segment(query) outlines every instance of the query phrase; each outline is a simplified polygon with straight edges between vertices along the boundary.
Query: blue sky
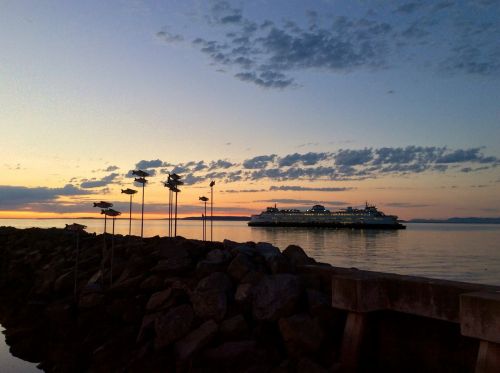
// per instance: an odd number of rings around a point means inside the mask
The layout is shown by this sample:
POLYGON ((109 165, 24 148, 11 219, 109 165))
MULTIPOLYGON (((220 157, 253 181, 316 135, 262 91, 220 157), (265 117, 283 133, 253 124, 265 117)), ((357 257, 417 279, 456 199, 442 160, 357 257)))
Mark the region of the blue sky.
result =
MULTIPOLYGON (((380 188, 405 187, 411 180, 421 193, 417 205, 434 206, 434 210, 398 210, 409 215, 436 215, 440 208, 458 214, 500 214, 499 188, 500 128, 500 1, 253 1, 118 1, 102 2, 3 1, 0 5, 1 85, 0 127, 5 135, 2 148, 4 192, 35 193, 44 187, 55 192, 52 203, 65 199, 73 211, 88 198, 101 197, 125 184, 127 172, 141 161, 161 160, 163 171, 203 160, 208 167, 194 171, 193 165, 184 170, 193 182, 207 180, 211 162, 228 161, 232 168, 218 164, 225 190, 252 190, 227 199, 227 212, 245 203, 260 209, 259 200, 333 200, 329 191, 269 189, 281 185, 321 188, 348 188, 348 198, 334 198, 354 204, 374 197, 382 204, 397 203, 408 204, 411 194, 381 195, 380 188), (247 173, 243 162, 271 154, 277 156, 255 176, 234 180, 234 172, 247 173), (344 150, 360 153, 368 148, 370 156, 352 170, 343 169, 337 154, 344 150), (442 189, 451 188, 465 204, 457 210, 452 199, 440 206, 442 189), (392 163, 374 169, 381 149, 392 149, 392 163), (325 154, 321 160, 285 165, 281 161, 295 154, 309 159, 325 154), (411 166, 400 158, 412 154, 411 166), (71 196, 67 184, 80 189, 71 196), (290 167, 302 169, 291 177, 290 167), (432 159, 423 160, 423 155, 432 153, 432 159)), ((36 213, 36 207, 26 205, 26 198, 1 210, 26 209, 36 213)), ((156 204, 161 198, 159 189, 151 193, 156 204)))

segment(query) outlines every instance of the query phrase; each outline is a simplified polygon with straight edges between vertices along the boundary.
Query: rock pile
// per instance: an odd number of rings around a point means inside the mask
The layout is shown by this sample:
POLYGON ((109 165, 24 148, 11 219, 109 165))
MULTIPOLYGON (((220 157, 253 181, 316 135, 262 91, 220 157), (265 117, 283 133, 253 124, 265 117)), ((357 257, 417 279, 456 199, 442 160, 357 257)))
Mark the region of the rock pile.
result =
POLYGON ((55 372, 95 371, 100 372, 317 372, 331 371, 338 356, 339 340, 343 326, 343 315, 331 308, 329 281, 313 270, 327 265, 317 263, 298 246, 289 246, 283 252, 268 243, 204 242, 181 238, 161 238, 115 237, 113 283, 110 283, 110 236, 103 252, 104 236, 83 233, 80 237, 81 254, 79 260, 76 299, 74 295, 75 234, 58 229, 36 229, 20 230, 2 227, 0 231, 0 322, 6 329, 7 342, 14 354, 24 359, 40 363, 42 369, 55 372))

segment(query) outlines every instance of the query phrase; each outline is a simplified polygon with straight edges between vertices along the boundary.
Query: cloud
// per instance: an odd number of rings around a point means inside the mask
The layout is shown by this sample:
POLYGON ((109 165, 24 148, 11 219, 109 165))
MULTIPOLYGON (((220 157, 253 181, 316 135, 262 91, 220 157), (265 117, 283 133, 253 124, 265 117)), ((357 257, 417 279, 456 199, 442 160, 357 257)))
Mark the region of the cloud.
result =
POLYGON ((331 192, 339 192, 344 191, 351 190, 354 188, 348 187, 313 187, 291 186, 271 186, 269 190, 272 191, 310 191, 331 192))
POLYGON ((258 169, 267 167, 270 163, 274 162, 277 156, 274 154, 270 155, 266 155, 258 156, 248 159, 243 162, 243 167, 247 169, 258 169))
MULTIPOLYGON (((190 161, 176 165, 171 171, 184 176, 185 183, 191 185, 211 180, 227 183, 249 181, 258 181, 266 179, 278 181, 301 180, 343 181, 373 179, 391 175, 403 176, 428 172, 461 172, 465 173, 476 172, 500 165, 500 159, 494 156, 484 155, 483 148, 451 149, 445 147, 421 146, 411 145, 406 147, 390 147, 355 149, 341 149, 335 152, 321 152, 293 153, 280 156, 275 154, 267 155, 258 155, 238 163, 229 160, 197 161, 190 161)), ((324 188, 291 186, 272 186, 269 190, 310 191, 337 192, 352 189, 329 187, 324 188)), ((101 180, 86 180, 92 185, 102 186, 101 180)), ((169 173, 168 169, 160 169, 161 174, 169 173)), ((153 172, 157 169, 145 169, 149 172, 153 172)))
MULTIPOLYGON (((498 21, 492 16, 498 12, 498 2, 485 0, 458 3, 453 1, 445 0, 437 2, 409 1, 395 5, 388 2, 377 5, 379 11, 375 12, 362 2, 354 5, 352 14, 365 14, 348 16, 342 15, 332 4, 330 9, 309 9, 291 19, 282 18, 278 20, 263 19, 254 13, 250 15, 245 13, 242 6, 235 6, 227 1, 216 1, 204 11, 202 30, 207 31, 188 38, 191 45, 207 56, 216 70, 230 71, 236 79, 267 89, 283 89, 300 86, 293 75, 305 71, 326 73, 348 73, 391 68, 410 63, 420 67, 437 69, 451 73, 460 73, 491 76, 500 72, 500 51, 498 45, 498 21), (420 53, 423 45, 427 53, 420 53), (426 56, 435 56, 430 62, 426 56), (327 17, 320 14, 332 13, 327 17)), ((183 36, 163 29, 155 36, 168 43, 181 41, 183 36)))
POLYGON ((120 175, 116 173, 112 173, 106 176, 105 176, 99 180, 95 180, 85 181, 80 184, 80 187, 84 189, 89 189, 93 188, 104 187, 112 183, 112 182, 120 175))
POLYGON ((155 159, 157 160, 142 160, 138 162, 135 166, 136 169, 140 169, 142 170, 152 168, 157 168, 165 166, 167 166, 167 164, 166 164, 159 159, 155 159))
POLYGON ((432 206, 433 205, 423 204, 419 204, 408 202, 393 202, 391 203, 387 203, 384 205, 389 207, 404 208, 423 208, 432 206))
POLYGON ((279 203, 282 204, 300 204, 313 205, 318 203, 320 201, 315 200, 303 199, 281 199, 277 199, 257 200, 253 202, 279 203))
POLYGON ((421 8, 422 8, 423 4, 423 2, 419 1, 421 2, 410 2, 403 4, 399 6, 395 9, 395 12, 408 14, 412 13, 421 8))
POLYGON ((287 166, 292 166, 296 164, 310 165, 314 165, 323 160, 328 159, 328 153, 320 153, 308 152, 310 153, 302 154, 296 153, 288 155, 284 157, 280 158, 279 163, 278 163, 280 167, 287 166))
POLYGON ((480 152, 481 148, 471 148, 469 149, 458 149, 452 152, 443 155, 439 157, 436 161, 438 163, 450 163, 471 162, 489 162, 494 161, 494 157, 484 157, 480 152))
POLYGON ((347 149, 343 150, 341 149, 335 156, 335 164, 343 166, 352 166, 366 163, 372 160, 372 149, 353 150, 347 149))
POLYGON ((12 186, 0 185, 0 207, 1 205, 3 210, 6 207, 10 209, 19 208, 30 204, 50 202, 54 201, 63 196, 75 196, 92 194, 94 192, 81 189, 71 184, 68 184, 61 188, 36 187, 12 186))
POLYGON ((113 166, 109 166, 105 169, 103 170, 106 172, 111 172, 115 171, 119 169, 119 167, 117 166, 111 165, 113 166))
POLYGON ((230 162, 226 160, 219 160, 215 161, 212 161, 210 164, 209 170, 220 169, 226 169, 234 166, 235 164, 230 162))
POLYGON ((252 193, 268 191, 265 189, 242 189, 238 190, 232 189, 226 189, 228 190, 223 190, 220 192, 225 193, 231 193, 229 194, 238 193, 252 193))
POLYGON ((177 34, 173 34, 167 31, 161 31, 156 33, 156 38, 163 42, 167 43, 171 43, 183 41, 184 39, 183 35, 177 34))

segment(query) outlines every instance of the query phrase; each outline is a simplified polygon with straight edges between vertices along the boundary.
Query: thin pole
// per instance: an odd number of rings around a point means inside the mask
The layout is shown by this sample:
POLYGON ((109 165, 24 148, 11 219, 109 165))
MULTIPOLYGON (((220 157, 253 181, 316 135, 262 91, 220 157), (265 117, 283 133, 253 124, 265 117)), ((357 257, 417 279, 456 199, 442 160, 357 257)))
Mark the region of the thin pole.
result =
POLYGON ((76 303, 77 295, 77 284, 78 280, 79 260, 79 231, 77 231, 76 234, 76 260, 75 265, 74 292, 74 297, 76 303))
POLYGON ((144 191, 145 183, 142 183, 142 201, 141 218, 141 238, 143 238, 143 225, 144 207, 144 191))
POLYGON ((115 239, 114 235, 115 225, 115 218, 113 215, 112 222, 112 241, 111 250, 110 269, 110 286, 112 285, 113 281, 113 271, 114 253, 114 243, 115 239))
POLYGON ((207 202, 205 201, 204 203, 205 207, 204 222, 203 220, 204 228, 204 242, 206 239, 206 229, 207 231, 206 227, 206 223, 207 209, 207 202))
POLYGON ((169 226, 169 237, 173 236, 172 235, 172 190, 169 189, 169 222, 168 220, 169 226))
POLYGON ((213 186, 211 186, 211 218, 211 243, 213 240, 213 186))
POLYGON ((174 233, 174 237, 177 237, 177 194, 179 193, 175 192, 175 220, 174 233))
POLYGON ((204 216, 202 212, 202 239, 204 242, 205 238, 205 231, 204 220, 204 216))
POLYGON ((129 213, 129 236, 131 236, 131 219, 132 203, 132 194, 130 194, 130 198, 129 213))
POLYGON ((107 220, 107 216, 108 215, 104 214, 104 231, 103 238, 104 236, 102 253, 101 268, 101 279, 102 285, 104 288, 104 263, 106 247, 106 234, 107 220))

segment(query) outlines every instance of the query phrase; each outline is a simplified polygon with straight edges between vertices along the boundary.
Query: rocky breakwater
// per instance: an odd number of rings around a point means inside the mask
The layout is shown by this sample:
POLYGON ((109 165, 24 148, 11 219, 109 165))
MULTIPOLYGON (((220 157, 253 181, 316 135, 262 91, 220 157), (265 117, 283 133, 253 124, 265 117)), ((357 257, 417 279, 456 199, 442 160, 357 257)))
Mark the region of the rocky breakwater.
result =
POLYGON ((302 269, 316 262, 297 246, 289 246, 283 252, 268 243, 204 242, 180 238, 146 238, 115 236, 113 256, 110 250, 111 236, 107 237, 104 251, 104 236, 81 233, 79 239, 80 252, 75 296, 75 233, 57 229, 33 229, 21 230, 3 227, 0 231, 0 322, 6 329, 6 338, 13 354, 28 361, 37 362, 43 370, 55 372, 101 371, 156 372, 316 372, 331 371, 338 357, 345 316, 342 312, 331 308, 330 280, 302 269), (112 283, 110 267, 112 261, 113 265, 112 283))

